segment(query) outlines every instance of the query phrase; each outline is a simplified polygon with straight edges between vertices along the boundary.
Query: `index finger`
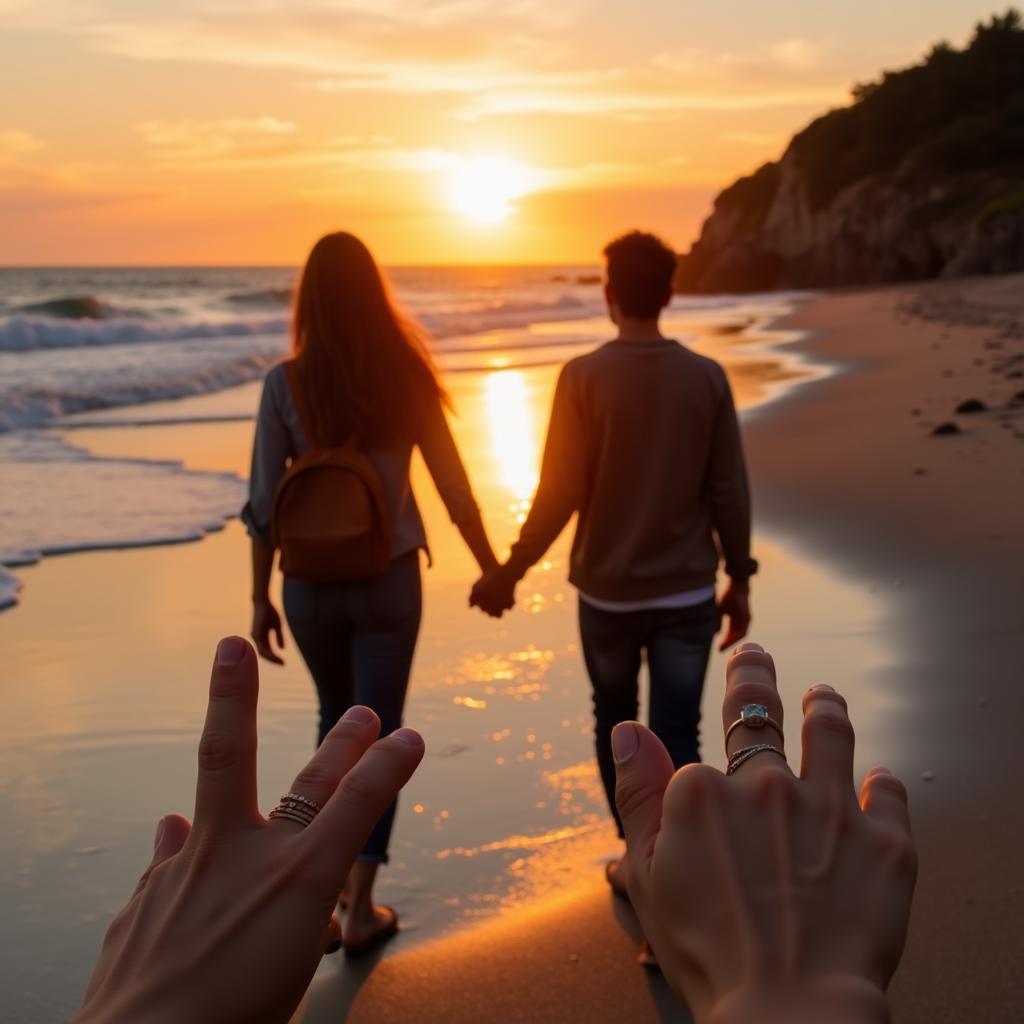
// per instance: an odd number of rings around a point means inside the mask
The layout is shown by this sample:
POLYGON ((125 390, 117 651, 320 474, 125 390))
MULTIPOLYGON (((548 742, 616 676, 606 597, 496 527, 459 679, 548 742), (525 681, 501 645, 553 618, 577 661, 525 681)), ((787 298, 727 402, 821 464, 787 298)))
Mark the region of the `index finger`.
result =
POLYGON ((211 676, 208 709, 199 746, 194 828, 198 830, 229 825, 250 824, 259 820, 256 777, 258 670, 253 647, 241 637, 233 636, 220 640, 211 676))
POLYGON ((314 839, 322 858, 323 867, 340 885, 374 826, 419 765, 424 753, 423 738, 412 729, 401 728, 374 743, 344 775, 339 784, 305 834, 314 839))
MULTIPOLYGON (((752 745, 768 743, 783 749, 784 737, 782 732, 784 721, 783 705, 777 687, 775 666, 772 657, 757 643, 745 643, 740 646, 728 661, 726 672, 726 686, 722 715, 723 727, 727 734, 726 749, 727 756, 752 745)), ((757 757, 750 762, 752 767, 769 759, 757 757)))

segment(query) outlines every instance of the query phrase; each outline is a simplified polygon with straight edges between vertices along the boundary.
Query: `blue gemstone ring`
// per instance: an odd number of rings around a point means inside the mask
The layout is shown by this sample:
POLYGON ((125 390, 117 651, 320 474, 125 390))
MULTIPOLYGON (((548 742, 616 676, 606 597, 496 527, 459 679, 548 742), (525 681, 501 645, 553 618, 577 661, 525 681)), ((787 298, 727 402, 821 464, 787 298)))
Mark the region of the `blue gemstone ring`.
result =
POLYGON ((726 745, 734 730, 741 726, 753 729, 762 729, 769 726, 777 732, 780 738, 784 739, 784 734, 781 725, 769 716, 767 706, 760 704, 746 704, 741 708, 740 717, 730 724, 725 735, 726 745))

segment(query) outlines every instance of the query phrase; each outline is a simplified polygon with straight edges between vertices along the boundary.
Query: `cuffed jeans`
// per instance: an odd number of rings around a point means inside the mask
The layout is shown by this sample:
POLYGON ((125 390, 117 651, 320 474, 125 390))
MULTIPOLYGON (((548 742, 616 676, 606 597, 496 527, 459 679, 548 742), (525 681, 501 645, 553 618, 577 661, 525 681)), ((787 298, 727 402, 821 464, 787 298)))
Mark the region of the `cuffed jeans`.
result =
MULTIPOLYGON (((381 720, 381 737, 401 727, 404 703, 421 617, 422 597, 418 549, 394 559, 384 576, 364 583, 327 583, 285 578, 283 600, 287 622, 316 685, 320 708, 318 745, 350 706, 360 704, 372 708, 381 720)), ((386 863, 388 846, 397 806, 394 802, 376 825, 358 859, 365 862, 386 863)))
POLYGON ((613 727, 621 721, 635 720, 638 713, 638 681, 642 652, 646 651, 650 679, 649 726, 665 745, 676 768, 699 760, 699 729, 704 681, 717 619, 715 599, 685 608, 613 612, 597 608, 579 599, 579 625, 583 653, 593 692, 596 755, 607 799, 621 837, 624 832, 615 802, 615 771, 610 738, 613 727))

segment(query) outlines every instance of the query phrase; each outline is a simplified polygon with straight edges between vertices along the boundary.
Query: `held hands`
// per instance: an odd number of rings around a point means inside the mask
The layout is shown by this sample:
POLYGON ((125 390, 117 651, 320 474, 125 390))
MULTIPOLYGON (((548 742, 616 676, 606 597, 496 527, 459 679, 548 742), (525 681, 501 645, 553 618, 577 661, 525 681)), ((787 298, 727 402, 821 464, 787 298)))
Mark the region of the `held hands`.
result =
POLYGON ((500 618, 504 612, 512 609, 515 604, 515 588, 517 583, 506 565, 498 565, 482 575, 472 588, 469 600, 470 607, 478 607, 491 617, 500 618))
POLYGON ((76 1024, 137 1020, 217 1024, 248 1021, 287 1022, 295 1011, 323 953, 340 945, 340 931, 333 910, 352 863, 377 820, 415 770, 424 753, 420 735, 404 728, 375 743, 381 724, 371 710, 355 706, 336 724, 291 788, 322 808, 308 827, 283 818, 265 821, 258 808, 256 781, 257 660, 249 644, 236 636, 220 642, 212 673, 208 711, 200 746, 194 825, 173 814, 158 823, 154 857, 128 903, 111 924, 76 1024))
MULTIPOLYGON (((638 723, 621 723, 612 735, 618 775, 617 802, 626 832, 629 895, 669 982, 690 1006, 697 1024, 847 1022, 889 1020, 884 991, 902 955, 917 867, 904 785, 884 768, 870 770, 857 797, 853 784, 854 735, 843 698, 829 686, 815 686, 804 696, 801 773, 795 775, 783 756, 768 750, 749 757, 731 777, 703 763, 688 765, 675 774, 667 752, 655 736, 638 723)), ((735 722, 746 704, 763 704, 778 724, 784 719, 772 659, 757 644, 744 644, 729 662, 722 723, 735 722)), ((728 739, 729 753, 760 743, 783 744, 771 725, 756 729, 740 725, 728 739)))
POLYGON ((719 651, 724 651, 744 638, 747 634, 751 620, 749 601, 749 584, 730 581, 718 602, 718 631, 722 628, 723 619, 728 618, 728 628, 719 646, 719 651))
POLYGON ((271 634, 276 638, 278 648, 283 649, 285 645, 281 619, 277 610, 269 600, 254 602, 253 611, 253 617, 250 635, 260 656, 273 663, 280 665, 284 664, 283 658, 274 650, 271 644, 271 634))

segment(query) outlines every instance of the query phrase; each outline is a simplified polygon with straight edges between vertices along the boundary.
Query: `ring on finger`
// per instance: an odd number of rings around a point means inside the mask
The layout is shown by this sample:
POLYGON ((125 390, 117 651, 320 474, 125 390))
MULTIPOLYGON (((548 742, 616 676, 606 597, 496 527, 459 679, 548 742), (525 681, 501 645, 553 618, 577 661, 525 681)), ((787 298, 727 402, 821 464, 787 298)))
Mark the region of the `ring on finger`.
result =
POLYGON ((784 739, 784 734, 781 725, 769 716, 767 706, 762 704, 752 704, 743 704, 739 717, 729 725, 724 736, 726 745, 734 730, 742 726, 753 729, 760 729, 769 726, 777 732, 780 738, 784 739))
POLYGON ((786 756, 783 749, 771 743, 759 743, 739 749, 729 758, 726 771, 727 776, 734 774, 741 765, 762 752, 772 752, 777 754, 785 760, 786 756))
POLYGON ((312 822, 321 809, 318 803, 300 794, 290 792, 282 796, 277 806, 269 813, 269 819, 286 819, 300 824, 304 828, 312 822))

